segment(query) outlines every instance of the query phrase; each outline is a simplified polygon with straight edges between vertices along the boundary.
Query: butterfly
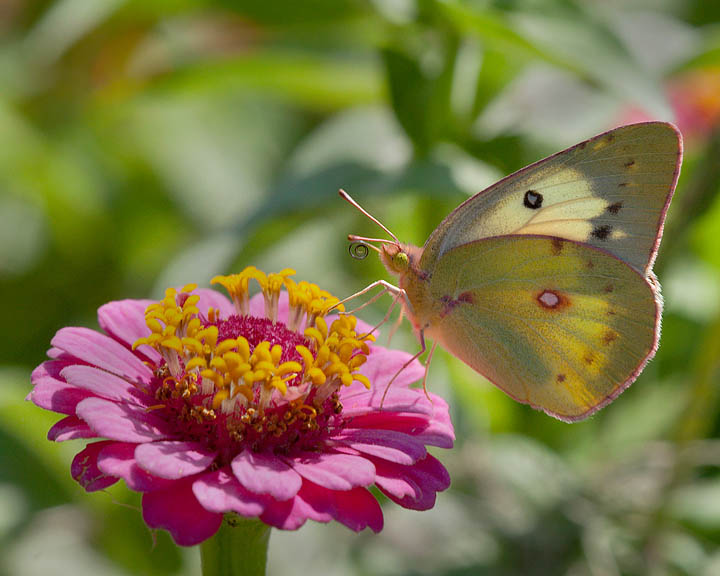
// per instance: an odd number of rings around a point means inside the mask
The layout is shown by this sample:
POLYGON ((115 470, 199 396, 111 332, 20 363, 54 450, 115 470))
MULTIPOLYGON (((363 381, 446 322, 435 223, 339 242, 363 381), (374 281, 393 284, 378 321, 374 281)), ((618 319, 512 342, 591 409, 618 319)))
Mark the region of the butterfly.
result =
POLYGON ((636 379, 658 348, 663 303, 658 282, 652 270, 662 234, 664 221, 679 175, 682 158, 682 139, 678 130, 670 123, 648 122, 618 127, 523 168, 468 199, 447 216, 431 234, 422 248, 400 242, 390 231, 341 190, 341 195, 391 236, 392 240, 348 235, 358 258, 367 256, 369 247, 376 251, 387 270, 399 279, 397 287, 381 279, 342 302, 380 286, 384 289, 364 305, 389 292, 411 322, 422 346, 412 361, 426 351, 425 337, 434 340, 426 365, 438 343, 516 400, 566 422, 580 421, 610 403, 636 379))

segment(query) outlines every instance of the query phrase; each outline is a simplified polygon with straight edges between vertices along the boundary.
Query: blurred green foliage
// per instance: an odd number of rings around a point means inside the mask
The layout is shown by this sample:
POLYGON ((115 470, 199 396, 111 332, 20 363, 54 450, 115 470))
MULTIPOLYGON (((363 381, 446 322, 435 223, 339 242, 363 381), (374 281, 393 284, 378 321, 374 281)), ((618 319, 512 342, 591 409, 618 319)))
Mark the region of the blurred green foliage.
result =
MULTIPOLYGON (((140 520, 137 497, 121 486, 88 497, 70 478, 69 464, 78 446, 49 444, 43 438, 55 418, 24 402, 31 369, 42 361, 54 331, 65 325, 96 326, 95 308, 115 298, 159 296, 166 286, 209 279, 252 263, 269 271, 289 267, 343 297, 385 274, 374 258, 359 264, 347 256, 346 233, 377 232, 335 195, 339 186, 347 189, 401 238, 421 245, 443 216, 466 197, 512 170, 620 123, 649 117, 676 121, 686 137, 686 159, 657 267, 667 303, 659 355, 621 398, 587 422, 567 426, 517 404, 448 355, 437 353, 429 386, 450 400, 458 436, 457 449, 439 455, 451 470, 453 485, 432 511, 420 514, 387 505, 386 528, 379 536, 356 535, 338 526, 307 525, 299 533, 273 533, 270 573, 382 574, 599 575, 720 574, 720 118, 720 8, 704 0, 314 0, 306 2, 245 0, 5 0, 0 3, 0 300, 4 309, 0 371, 0 575, 62 574, 193 574, 199 569, 194 551, 176 549, 164 533, 152 538, 140 520)), ((411 351, 416 345, 407 331, 393 342, 411 351)), ((380 319, 382 302, 365 318, 380 319)))

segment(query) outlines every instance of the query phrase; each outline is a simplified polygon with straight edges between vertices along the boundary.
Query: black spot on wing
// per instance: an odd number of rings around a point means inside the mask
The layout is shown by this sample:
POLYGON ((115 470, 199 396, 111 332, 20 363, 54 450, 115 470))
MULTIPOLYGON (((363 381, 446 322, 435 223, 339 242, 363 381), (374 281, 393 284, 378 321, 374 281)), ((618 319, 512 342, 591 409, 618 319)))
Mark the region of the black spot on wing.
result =
POLYGON ((610 213, 615 215, 618 214, 621 209, 623 205, 623 201, 619 201, 612 204, 607 207, 607 211, 610 213))
POLYGON ((532 209, 539 209, 542 205, 543 199, 543 195, 533 190, 528 190, 524 196, 523 203, 525 207, 532 209))
POLYGON ((594 237, 598 239, 603 240, 607 239, 611 232, 613 228, 609 225, 602 225, 600 226, 596 226, 593 230, 591 234, 594 237))

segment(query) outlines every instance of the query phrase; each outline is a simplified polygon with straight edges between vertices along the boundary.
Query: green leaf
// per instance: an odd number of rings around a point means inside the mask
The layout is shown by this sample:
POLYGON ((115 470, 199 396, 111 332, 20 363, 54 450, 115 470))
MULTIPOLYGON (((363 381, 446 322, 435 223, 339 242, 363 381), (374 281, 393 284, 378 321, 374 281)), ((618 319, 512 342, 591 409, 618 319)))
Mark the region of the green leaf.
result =
POLYGON ((40 409, 24 399, 31 389, 29 370, 6 368, 0 369, 0 482, 8 482, 19 486, 27 497, 31 509, 38 509, 59 504, 77 495, 77 486, 70 475, 70 463, 75 451, 71 446, 47 441, 47 431, 63 416, 40 409))
POLYGON ((481 68, 477 78, 477 87, 472 116, 477 117, 493 99, 497 97, 516 75, 519 68, 519 58, 513 58, 511 53, 496 49, 492 46, 488 46, 483 52, 481 68))
POLYGON ((256 211, 250 214, 235 227, 236 233, 244 235, 262 225, 266 221, 289 213, 311 215, 320 207, 344 206, 338 198, 338 190, 342 188, 353 192, 353 195, 361 196, 412 191, 433 195, 461 194, 462 190, 457 186, 447 165, 431 160, 417 160, 401 170, 388 173, 356 163, 343 163, 327 167, 301 177, 287 179, 279 184, 256 211))
POLYGON ((624 101, 634 104, 658 117, 671 119, 673 116, 658 80, 640 66, 614 32, 600 5, 568 3, 539 11, 519 11, 511 15, 517 29, 553 55, 558 62, 564 62, 584 79, 616 95, 624 101))
POLYGON ((381 99, 383 93, 380 72, 374 60, 362 55, 345 57, 314 54, 297 50, 266 49, 258 50, 233 58, 189 64, 159 79, 155 88, 160 90, 225 93, 252 90, 262 93, 269 93, 283 100, 294 102, 318 111, 328 111, 351 105, 374 103, 381 99))
POLYGON ((438 10, 464 34, 470 34, 478 37, 491 49, 509 57, 518 57, 526 60, 534 58, 547 61, 562 67, 571 67, 570 62, 560 59, 550 51, 546 50, 516 30, 503 13, 488 7, 476 8, 456 0, 442 0, 437 2, 438 10))
POLYGON ((672 517, 705 532, 709 532, 716 535, 720 535, 720 480, 714 479, 702 480, 677 490, 673 495, 669 505, 670 513, 672 517))
POLYGON ((427 35, 430 46, 417 44, 422 41, 422 37, 414 38, 415 42, 400 43, 386 48, 382 51, 391 101, 396 117, 413 143, 417 154, 421 156, 426 155, 434 144, 448 133, 451 122, 451 96, 453 73, 459 45, 457 38, 450 34, 441 34, 437 33, 427 35))

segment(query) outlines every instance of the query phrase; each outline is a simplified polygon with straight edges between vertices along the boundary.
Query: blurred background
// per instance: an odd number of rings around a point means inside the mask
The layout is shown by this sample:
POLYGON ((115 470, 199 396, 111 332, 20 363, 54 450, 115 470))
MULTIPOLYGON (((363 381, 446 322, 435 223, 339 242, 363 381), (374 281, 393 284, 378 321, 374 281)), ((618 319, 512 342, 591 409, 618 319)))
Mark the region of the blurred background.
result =
MULTIPOLYGON (((287 267, 343 297, 386 275, 375 257, 359 263, 348 256, 346 234, 379 232, 336 195, 343 186, 402 239, 421 245, 445 214, 467 197, 511 171, 619 124, 651 118, 675 121, 685 136, 686 156, 656 269, 664 288, 666 307, 660 351, 633 387, 591 420, 568 426, 514 402, 453 358, 437 351, 428 386, 450 400, 458 438, 455 450, 436 453, 451 471, 453 484, 430 512, 416 513, 388 504, 383 533, 356 535, 341 526, 310 524, 295 533, 272 533, 269 574, 316 573, 335 575, 720 575, 720 3, 703 0, 310 0, 305 2, 250 0, 0 0, 0 295, 4 327, 0 340, 0 575, 186 575, 199 573, 196 550, 178 550, 163 532, 154 539, 140 519, 137 497, 121 484, 89 496, 70 478, 69 465, 80 444, 47 443, 44 435, 57 418, 25 402, 31 369, 42 361, 54 332, 64 325, 96 326, 96 307, 115 298, 161 296, 164 288, 255 265, 271 272, 287 267)), ((413 351, 418 346, 405 325, 392 344, 413 351)), ((380 320, 390 299, 364 312, 364 320, 380 320)))

